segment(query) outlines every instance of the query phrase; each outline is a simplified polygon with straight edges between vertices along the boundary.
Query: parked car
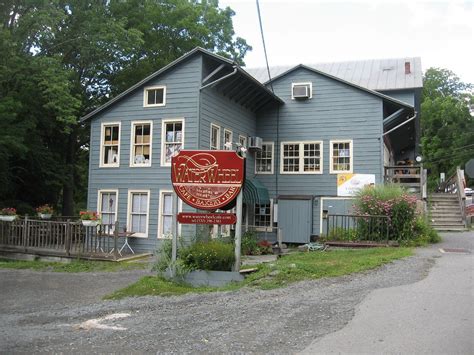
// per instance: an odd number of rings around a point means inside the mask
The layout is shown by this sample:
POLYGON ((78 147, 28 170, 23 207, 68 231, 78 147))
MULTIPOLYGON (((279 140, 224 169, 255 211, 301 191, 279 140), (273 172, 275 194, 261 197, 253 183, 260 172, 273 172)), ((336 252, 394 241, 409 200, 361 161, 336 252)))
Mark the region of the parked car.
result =
POLYGON ((466 196, 473 196, 474 194, 474 189, 470 188, 465 188, 464 191, 466 196))

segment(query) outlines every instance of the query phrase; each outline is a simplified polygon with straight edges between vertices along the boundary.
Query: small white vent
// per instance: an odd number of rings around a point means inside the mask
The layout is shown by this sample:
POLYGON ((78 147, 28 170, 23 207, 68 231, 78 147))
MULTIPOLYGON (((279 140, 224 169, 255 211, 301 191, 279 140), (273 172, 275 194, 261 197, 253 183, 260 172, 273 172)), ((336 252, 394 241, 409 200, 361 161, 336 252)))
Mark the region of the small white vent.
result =
POLYGON ((249 142, 248 149, 262 149, 262 138, 254 136, 253 137, 249 137, 249 142))
POLYGON ((307 99, 312 97, 312 87, 311 83, 293 83, 292 86, 292 98, 295 99, 307 99))

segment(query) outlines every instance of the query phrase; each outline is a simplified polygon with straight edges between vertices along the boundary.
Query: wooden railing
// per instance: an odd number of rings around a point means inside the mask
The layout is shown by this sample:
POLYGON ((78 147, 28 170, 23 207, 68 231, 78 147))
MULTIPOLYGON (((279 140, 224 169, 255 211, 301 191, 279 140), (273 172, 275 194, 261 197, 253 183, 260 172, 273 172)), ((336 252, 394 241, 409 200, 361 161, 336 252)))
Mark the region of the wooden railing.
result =
POLYGON ((399 165, 395 166, 384 166, 385 171, 384 178, 385 183, 393 183, 398 184, 408 189, 408 191, 419 193, 421 198, 426 199, 427 197, 427 174, 426 170, 420 165, 417 166, 413 165, 399 165))
POLYGON ((466 197, 464 189, 464 179, 462 171, 458 166, 455 173, 451 176, 444 182, 440 183, 437 189, 437 192, 441 192, 448 193, 456 195, 461 209, 462 219, 465 226, 467 226, 466 209, 466 197))
POLYGON ((113 225, 101 224, 97 226, 84 227, 80 221, 33 220, 26 217, 16 219, 12 222, 0 221, 0 246, 4 251, 5 249, 27 253, 40 254, 57 256, 99 257, 102 259, 110 259, 117 260, 120 254, 118 250, 119 228, 118 222, 113 225))

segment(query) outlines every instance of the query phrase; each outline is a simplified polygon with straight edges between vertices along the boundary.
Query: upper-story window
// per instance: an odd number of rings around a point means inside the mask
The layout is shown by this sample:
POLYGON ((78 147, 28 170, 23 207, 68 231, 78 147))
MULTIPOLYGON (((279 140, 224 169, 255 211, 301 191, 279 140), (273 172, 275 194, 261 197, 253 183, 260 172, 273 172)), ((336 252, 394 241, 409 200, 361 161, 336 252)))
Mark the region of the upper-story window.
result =
POLYGON ((291 92, 292 96, 292 99, 300 100, 311 99, 312 97, 312 83, 310 82, 301 82, 297 83, 292 83, 291 92))
POLYGON ((247 136, 245 136, 239 135, 239 142, 242 147, 247 148, 247 136))
POLYGON ((162 149, 161 166, 171 166, 171 158, 181 150, 184 146, 184 119, 175 119, 171 120, 162 120, 162 149))
POLYGON ((281 157, 281 174, 322 174, 322 142, 318 141, 312 141, 310 142, 282 142, 281 148, 282 152, 281 157))
POLYGON ((256 152, 255 159, 255 174, 273 174, 273 166, 274 146, 274 142, 262 142, 262 149, 256 152))
POLYGON ((219 150, 220 148, 220 127, 214 124, 211 124, 210 137, 210 149, 213 150, 219 150))
POLYGON ((101 136, 100 159, 99 167, 118 167, 120 162, 120 123, 103 123, 101 126, 101 136))
POLYGON ((224 150, 232 150, 232 146, 233 132, 227 129, 224 129, 224 150))
POLYGON ((164 106, 166 103, 166 87, 164 86, 154 86, 152 87, 146 87, 144 90, 144 107, 151 107, 164 106))
POLYGON ((330 173, 352 173, 353 169, 353 147, 352 140, 331 140, 330 143, 330 173))
POLYGON ((143 166, 151 166, 152 138, 152 121, 147 121, 145 122, 132 122, 131 133, 132 131, 131 144, 131 157, 130 166, 136 166, 134 167, 143 166))

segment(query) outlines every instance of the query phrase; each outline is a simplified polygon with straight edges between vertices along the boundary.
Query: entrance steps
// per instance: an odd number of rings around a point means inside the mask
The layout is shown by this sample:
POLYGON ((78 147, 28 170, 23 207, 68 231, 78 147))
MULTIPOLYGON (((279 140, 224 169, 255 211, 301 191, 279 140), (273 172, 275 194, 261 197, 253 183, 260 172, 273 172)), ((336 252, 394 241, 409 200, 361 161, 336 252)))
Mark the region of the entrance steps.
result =
POLYGON ((431 225, 438 231, 465 231, 466 229, 462 217, 462 212, 456 195, 447 193, 434 193, 429 196, 429 206, 431 225))

